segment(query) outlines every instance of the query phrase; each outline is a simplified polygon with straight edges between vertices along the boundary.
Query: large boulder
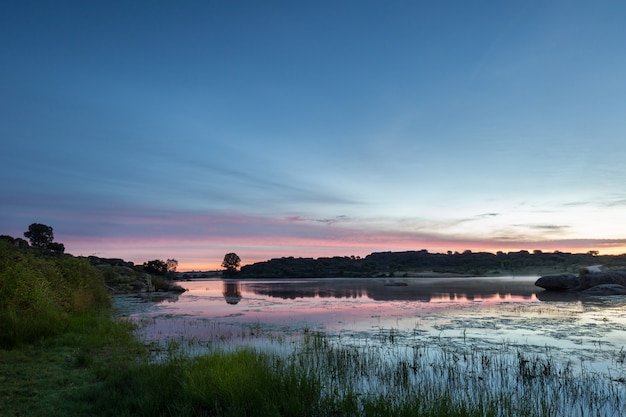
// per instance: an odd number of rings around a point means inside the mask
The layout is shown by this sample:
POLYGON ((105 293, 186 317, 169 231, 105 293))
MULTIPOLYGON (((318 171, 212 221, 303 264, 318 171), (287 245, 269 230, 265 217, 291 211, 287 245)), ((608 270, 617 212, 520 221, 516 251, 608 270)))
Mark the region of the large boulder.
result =
POLYGON ((535 283, 535 285, 547 290, 556 291, 563 291, 574 290, 578 287, 579 283, 579 276, 575 274, 561 274, 557 275, 553 275, 543 276, 538 279, 535 283))
POLYGON ((536 281, 535 285, 551 291, 570 291, 583 292, 587 295, 613 295, 622 293, 620 287, 626 288, 626 271, 606 271, 604 272, 584 273, 580 275, 570 274, 566 274, 543 276, 536 281))

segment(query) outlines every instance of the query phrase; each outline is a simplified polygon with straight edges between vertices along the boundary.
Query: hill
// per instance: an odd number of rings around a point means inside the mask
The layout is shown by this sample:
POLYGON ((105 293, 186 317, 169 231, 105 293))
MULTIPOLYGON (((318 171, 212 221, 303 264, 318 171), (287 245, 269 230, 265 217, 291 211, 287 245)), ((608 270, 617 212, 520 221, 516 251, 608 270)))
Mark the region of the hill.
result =
POLYGON ((577 272, 583 266, 601 264, 608 268, 618 268, 626 265, 626 255, 598 255, 592 252, 581 254, 561 252, 523 251, 503 253, 476 252, 430 253, 426 250, 397 252, 375 252, 363 258, 357 257, 337 257, 305 258, 283 257, 243 266, 237 278, 338 277, 421 276, 426 274, 439 275, 466 275, 470 276, 499 275, 547 274, 566 272, 577 272))

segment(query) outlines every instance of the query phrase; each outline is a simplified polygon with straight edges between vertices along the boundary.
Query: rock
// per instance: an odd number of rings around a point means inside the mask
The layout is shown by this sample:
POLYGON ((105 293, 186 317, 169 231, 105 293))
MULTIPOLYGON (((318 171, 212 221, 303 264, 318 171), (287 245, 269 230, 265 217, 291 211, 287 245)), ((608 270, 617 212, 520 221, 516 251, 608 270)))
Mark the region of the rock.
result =
POLYGON ((580 291, 600 285, 607 284, 615 284, 623 286, 626 286, 626 271, 609 271, 607 272, 591 273, 585 274, 580 277, 580 283, 576 290, 580 291))
POLYGON ((166 291, 168 292, 181 293, 186 292, 186 289, 179 285, 176 285, 172 284, 168 286, 166 291))
POLYGON ((551 275, 540 277, 535 283, 535 285, 547 290, 556 291, 563 291, 574 290, 579 284, 579 276, 574 274, 561 274, 557 275, 551 275))
POLYGON ((612 294, 620 294, 622 290, 618 287, 626 288, 626 271, 608 271, 604 272, 585 273, 581 275, 570 274, 552 275, 542 277, 537 280, 535 285, 551 291, 571 291, 582 292, 593 289, 593 291, 585 292, 585 294, 606 292, 612 294))
POLYGON ((591 296, 599 296, 622 295, 626 295, 626 287, 622 285, 614 284, 600 284, 602 285, 597 285, 582 291, 581 290, 581 294, 591 296))

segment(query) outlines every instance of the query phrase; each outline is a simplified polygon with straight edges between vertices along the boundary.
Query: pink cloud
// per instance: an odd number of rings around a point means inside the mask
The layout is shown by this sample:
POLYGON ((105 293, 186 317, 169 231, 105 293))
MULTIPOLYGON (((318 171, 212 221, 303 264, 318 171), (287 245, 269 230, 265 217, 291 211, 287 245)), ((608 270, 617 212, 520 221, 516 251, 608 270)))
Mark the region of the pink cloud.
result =
POLYGON ((439 230, 455 230, 455 226, 429 229, 411 226, 414 222, 382 222, 378 219, 360 219, 341 216, 330 218, 309 218, 297 215, 291 215, 279 218, 247 215, 235 212, 200 213, 132 207, 117 207, 113 209, 105 207, 71 214, 65 211, 54 212, 44 217, 33 217, 31 213, 11 212, 17 215, 27 215, 28 220, 12 219, 12 224, 24 223, 20 230, 2 230, 6 234, 20 237, 31 221, 43 222, 54 227, 56 241, 64 243, 68 252, 78 255, 91 255, 121 258, 139 263, 154 259, 174 258, 179 260, 179 270, 202 269, 218 269, 226 252, 237 252, 245 264, 285 256, 304 257, 343 256, 365 256, 372 252, 383 251, 427 250, 433 252, 462 251, 466 250, 491 252, 529 250, 576 252, 598 250, 604 254, 626 253, 626 239, 559 239, 543 240, 521 236, 489 235, 489 231, 477 236, 457 236, 439 230))
POLYGON ((108 223, 112 230, 89 229, 97 232, 75 234, 59 232, 57 240, 65 243, 68 252, 76 254, 123 258, 138 263, 153 259, 176 258, 179 262, 179 270, 219 269, 224 253, 236 251, 242 259, 243 265, 282 256, 307 257, 344 256, 365 256, 370 253, 380 251, 397 251, 426 249, 431 252, 462 251, 466 250, 491 252, 529 250, 585 252, 591 249, 597 249, 604 253, 623 253, 626 246, 625 240, 569 240, 537 241, 479 238, 458 238, 453 236, 403 231, 369 229, 358 222, 347 219, 339 219, 335 221, 323 221, 292 217, 278 219, 230 214, 175 216, 172 212, 165 215, 118 217, 108 223))

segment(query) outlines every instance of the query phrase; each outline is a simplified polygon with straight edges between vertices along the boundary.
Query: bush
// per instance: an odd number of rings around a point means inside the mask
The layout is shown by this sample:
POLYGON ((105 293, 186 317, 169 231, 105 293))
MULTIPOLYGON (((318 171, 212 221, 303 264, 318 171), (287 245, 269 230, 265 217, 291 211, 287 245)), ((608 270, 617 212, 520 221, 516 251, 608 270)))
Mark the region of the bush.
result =
POLYGON ((19 249, 8 242, 0 241, 0 346, 13 346, 20 343, 29 343, 57 334, 62 331, 69 315, 92 310, 98 310, 109 305, 109 296, 101 274, 86 261, 68 255, 59 257, 39 256, 36 251, 19 249))

